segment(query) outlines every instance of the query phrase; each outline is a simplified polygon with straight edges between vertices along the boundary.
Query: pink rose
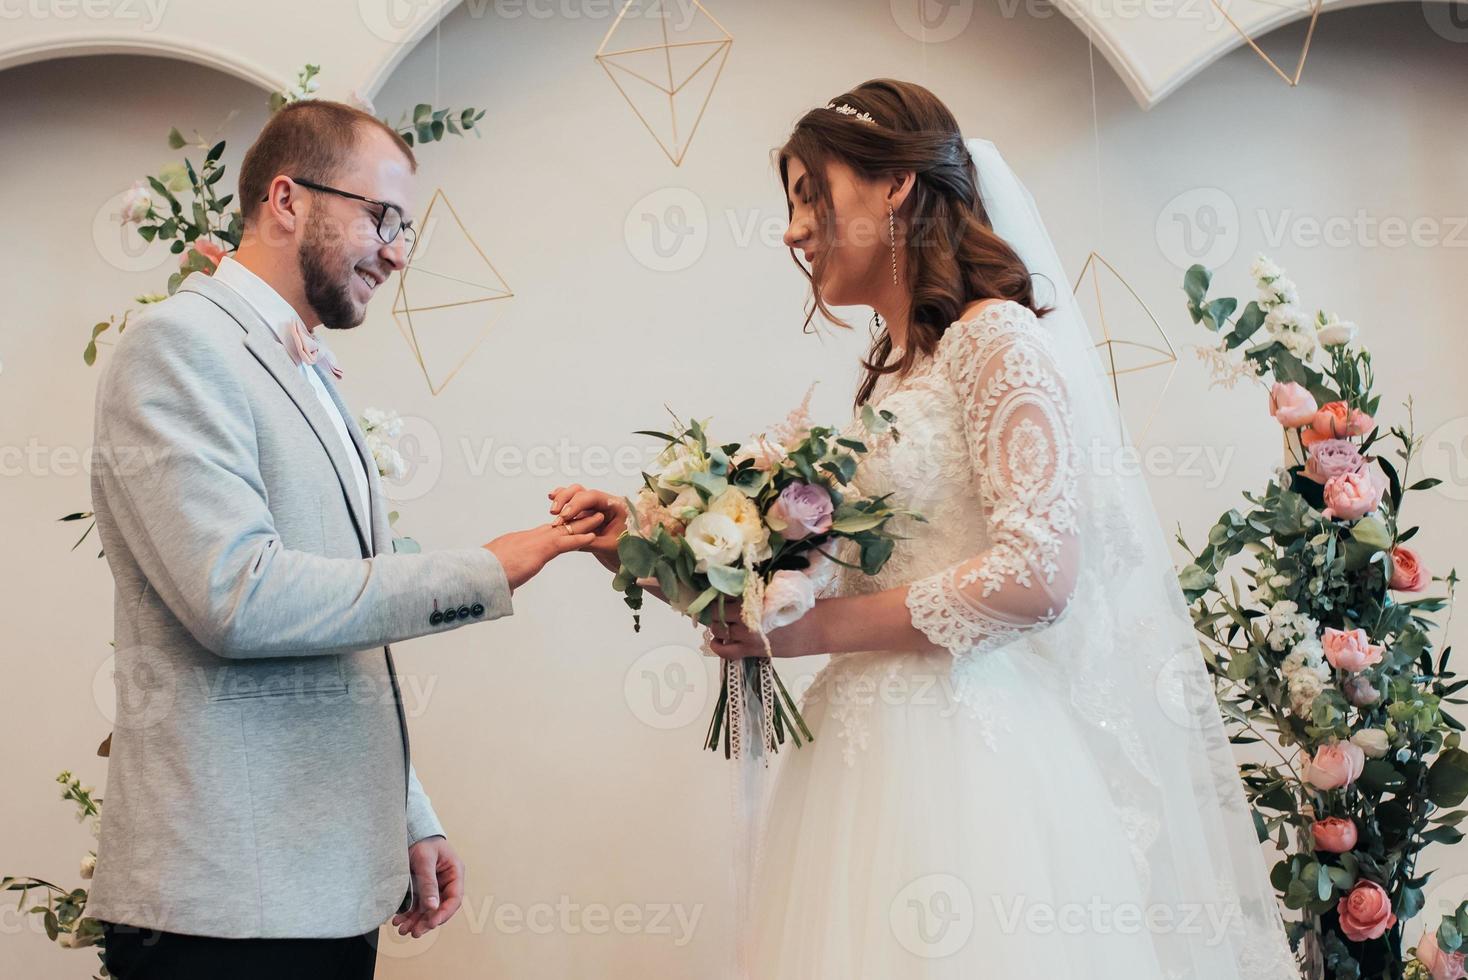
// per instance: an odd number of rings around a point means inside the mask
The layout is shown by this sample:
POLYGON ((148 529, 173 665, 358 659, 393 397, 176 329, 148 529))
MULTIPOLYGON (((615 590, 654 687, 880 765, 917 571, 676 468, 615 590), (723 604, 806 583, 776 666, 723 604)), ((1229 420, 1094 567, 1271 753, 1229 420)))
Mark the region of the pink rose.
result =
POLYGON ((1340 439, 1327 439, 1315 443, 1309 447, 1307 461, 1301 474, 1317 483, 1324 484, 1330 479, 1340 474, 1357 471, 1362 467, 1363 459, 1357 446, 1348 440, 1340 439))
POLYGON ((1363 750, 1349 742, 1334 742, 1318 748, 1313 758, 1306 758, 1305 779, 1318 789, 1328 790, 1347 786, 1360 776, 1364 766, 1365 758, 1363 750))
POLYGON ((1323 515, 1328 519, 1356 520, 1372 512, 1380 505, 1387 484, 1385 478, 1376 470, 1363 466, 1359 471, 1338 474, 1326 481, 1323 494, 1326 505, 1323 515))
POLYGON ((1271 389, 1269 399, 1270 413, 1283 427, 1296 428, 1311 424, 1318 410, 1318 405, 1312 394, 1303 386, 1295 382, 1274 383, 1271 389))
POLYGON ((797 482, 786 486, 769 510, 767 518, 770 527, 781 534, 787 540, 801 540, 813 535, 823 534, 831 527, 833 520, 833 505, 829 494, 823 487, 797 482))
POLYGON ((1359 675, 1354 675, 1345 679, 1341 685, 1344 696, 1353 705, 1359 707, 1369 706, 1377 702, 1380 698, 1380 692, 1371 683, 1367 677, 1359 675))
POLYGON ((1389 584, 1390 588, 1401 591, 1414 592, 1423 591, 1429 574, 1421 564, 1418 555, 1412 550, 1404 546, 1398 546, 1391 551, 1392 572, 1389 584))
POLYGON ((1396 923, 1396 916, 1392 913, 1390 900, 1384 889, 1373 881, 1361 880, 1356 883, 1351 892, 1340 900, 1337 907, 1342 931, 1352 941, 1359 942, 1379 938, 1396 923))
POLYGON ((1311 827, 1315 850, 1332 853, 1343 853, 1354 848, 1358 840, 1358 832, 1355 823, 1347 818, 1330 817, 1314 822, 1311 827))
POLYGON ((224 248, 208 238, 198 238, 180 254, 180 266, 187 264, 191 257, 191 253, 196 253, 208 260, 212 268, 206 271, 211 275, 217 268, 219 263, 226 254, 224 248))
POLYGON ((1335 668, 1355 674, 1382 661, 1384 647, 1371 644, 1365 631, 1361 628, 1345 631, 1327 627, 1324 631, 1321 640, 1326 660, 1335 668))
POLYGON ((1435 931, 1427 931, 1416 948, 1416 957, 1428 970, 1433 980, 1464 980, 1468 975, 1468 969, 1465 969, 1465 954, 1461 951, 1450 953, 1443 952, 1437 943, 1435 931))

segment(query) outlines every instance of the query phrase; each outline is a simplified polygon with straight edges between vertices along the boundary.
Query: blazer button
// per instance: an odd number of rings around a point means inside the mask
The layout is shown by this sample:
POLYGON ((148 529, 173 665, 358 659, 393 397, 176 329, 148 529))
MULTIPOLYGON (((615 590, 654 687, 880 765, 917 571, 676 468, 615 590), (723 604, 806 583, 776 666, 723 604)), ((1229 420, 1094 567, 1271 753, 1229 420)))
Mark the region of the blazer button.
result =
POLYGON ((485 611, 484 605, 477 602, 471 607, 470 612, 472 616, 477 618, 482 616, 485 611))
POLYGON ((469 606, 465 605, 458 607, 457 612, 458 619, 466 620, 470 618, 471 610, 469 606))
POLYGON ((445 622, 454 622, 458 615, 457 610, 450 608, 443 612, 443 618, 445 622))
POLYGON ((444 615, 441 611, 435 610, 430 616, 429 620, 431 625, 438 626, 444 621, 444 615))

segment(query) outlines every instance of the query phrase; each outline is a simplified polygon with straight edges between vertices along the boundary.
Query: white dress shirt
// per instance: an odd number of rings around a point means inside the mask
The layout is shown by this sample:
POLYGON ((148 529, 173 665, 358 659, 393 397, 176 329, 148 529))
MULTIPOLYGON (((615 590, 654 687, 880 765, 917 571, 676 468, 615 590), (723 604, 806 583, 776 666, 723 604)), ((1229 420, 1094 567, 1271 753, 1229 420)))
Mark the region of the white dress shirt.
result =
MULTIPOLYGON (((288 345, 287 334, 293 321, 299 319, 293 308, 271 286, 241 263, 227 256, 220 260, 213 278, 231 288, 266 321, 282 345, 288 345)), ((361 458, 351 438, 345 421, 316 369, 311 365, 302 363, 297 367, 312 388, 332 423, 351 463, 364 513, 369 507, 368 477, 361 458)), ((317 325, 310 327, 314 336, 317 325)))

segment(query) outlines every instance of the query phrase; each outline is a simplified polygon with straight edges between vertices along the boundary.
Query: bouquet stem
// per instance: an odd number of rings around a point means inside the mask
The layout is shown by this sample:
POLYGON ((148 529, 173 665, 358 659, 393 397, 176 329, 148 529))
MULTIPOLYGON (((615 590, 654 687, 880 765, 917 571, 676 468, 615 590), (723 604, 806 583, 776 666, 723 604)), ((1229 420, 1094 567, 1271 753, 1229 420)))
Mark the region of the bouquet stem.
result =
POLYGON ((711 751, 722 751, 727 760, 747 754, 757 757, 776 752, 788 736, 797 748, 814 739, 788 691, 767 657, 749 657, 741 660, 725 661, 720 695, 709 726, 706 748, 711 751))

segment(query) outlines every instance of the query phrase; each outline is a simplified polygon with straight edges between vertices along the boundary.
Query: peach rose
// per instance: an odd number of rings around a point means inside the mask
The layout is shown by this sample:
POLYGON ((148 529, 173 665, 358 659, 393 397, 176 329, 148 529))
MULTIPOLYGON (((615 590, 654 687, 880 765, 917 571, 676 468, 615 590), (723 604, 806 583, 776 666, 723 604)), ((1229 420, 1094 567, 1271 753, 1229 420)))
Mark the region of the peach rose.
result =
POLYGON ((1315 850, 1332 853, 1343 853, 1354 848, 1358 840, 1358 831, 1354 822, 1347 818, 1331 817, 1315 821, 1311 827, 1315 850))
POLYGON ((1396 923, 1396 917, 1391 910, 1390 900, 1384 889, 1373 881, 1360 880, 1353 888, 1350 893, 1341 899, 1337 906, 1341 930, 1352 941, 1359 942, 1379 938, 1396 923))
POLYGON ((1435 929, 1425 933, 1416 950, 1416 957, 1428 970, 1433 980, 1464 980, 1468 975, 1468 969, 1465 969, 1465 954, 1461 951, 1450 953, 1443 952, 1437 943, 1435 929))
POLYGON ((1270 413, 1283 427, 1296 428, 1311 424, 1318 411, 1318 405, 1312 394, 1297 382, 1274 383, 1271 389, 1269 399, 1270 413))
POLYGON ((1337 438, 1364 435, 1370 432, 1376 423, 1372 417, 1358 409, 1351 409, 1342 401, 1336 401, 1320 406, 1311 423, 1312 429, 1322 438, 1337 438))
POLYGON ((186 264, 190 260, 191 252, 195 252, 209 261, 212 267, 208 272, 212 274, 226 253, 223 247, 208 238, 198 238, 180 255, 180 265, 186 264))
POLYGON ((1325 659, 1335 668, 1355 674, 1382 661, 1384 646, 1371 644, 1365 631, 1361 628, 1345 631, 1327 627, 1321 638, 1325 659))
POLYGON ((1387 486, 1386 479, 1376 470, 1366 465, 1357 471, 1338 474, 1326 481, 1323 493, 1326 506, 1322 514, 1328 519, 1356 520, 1372 512, 1379 506, 1387 486))
POLYGON ((1319 747, 1313 758, 1306 758, 1305 779, 1318 789, 1327 790, 1343 787, 1353 782, 1362 772, 1365 760, 1364 752, 1357 746, 1349 742, 1336 742, 1319 747))
POLYGON ((1416 592, 1423 590, 1429 577, 1418 556, 1414 551, 1404 546, 1398 546, 1391 551, 1392 573, 1389 584, 1390 588, 1401 591, 1416 592))

